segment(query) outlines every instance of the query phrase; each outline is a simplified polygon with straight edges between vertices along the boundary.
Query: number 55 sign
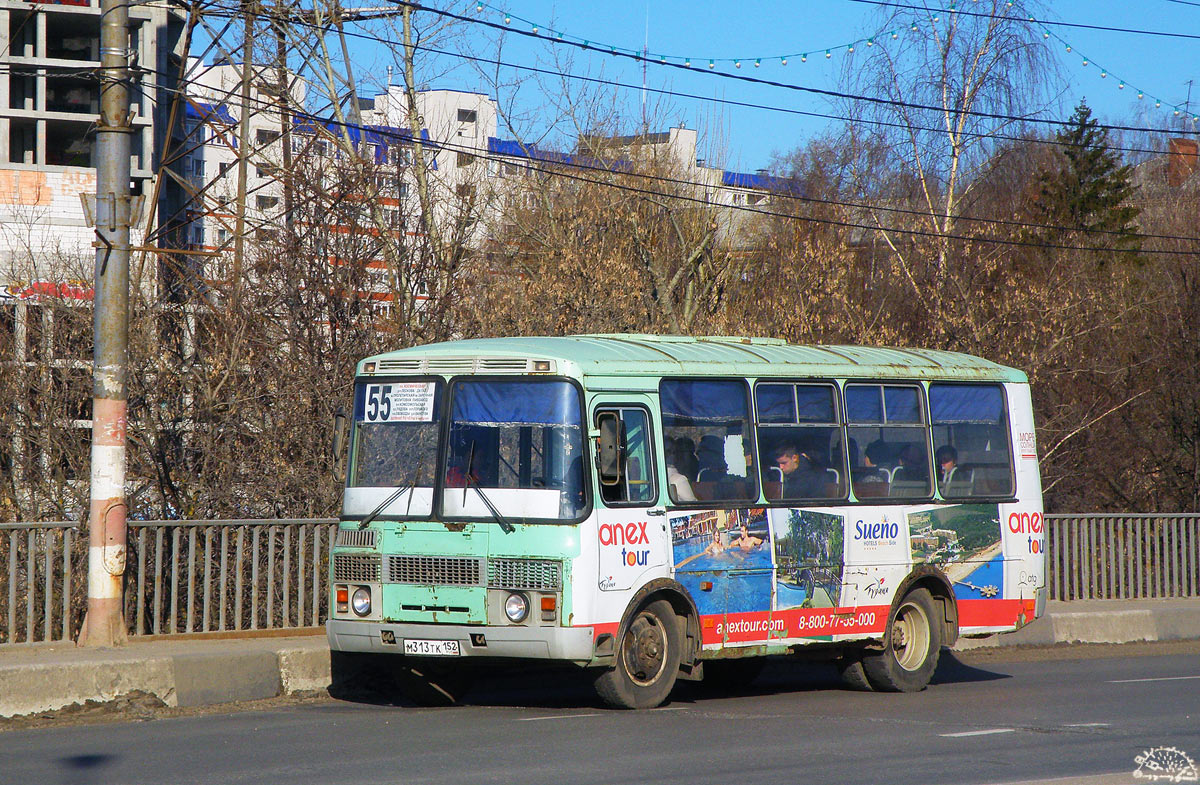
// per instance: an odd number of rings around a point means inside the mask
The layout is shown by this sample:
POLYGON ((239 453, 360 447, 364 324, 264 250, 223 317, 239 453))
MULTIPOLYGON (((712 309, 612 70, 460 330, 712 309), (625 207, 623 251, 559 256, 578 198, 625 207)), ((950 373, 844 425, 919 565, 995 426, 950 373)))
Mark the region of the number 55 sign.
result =
POLYGON ((433 418, 435 391, 435 384, 431 382, 407 382, 366 386, 364 411, 363 418, 366 422, 431 422, 433 418))

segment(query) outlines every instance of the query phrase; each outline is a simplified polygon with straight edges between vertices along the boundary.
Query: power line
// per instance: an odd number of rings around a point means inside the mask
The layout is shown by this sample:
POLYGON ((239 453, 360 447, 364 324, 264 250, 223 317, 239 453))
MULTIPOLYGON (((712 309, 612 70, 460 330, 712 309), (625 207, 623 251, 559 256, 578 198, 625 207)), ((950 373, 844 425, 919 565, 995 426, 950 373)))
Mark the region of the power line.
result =
MULTIPOLYGON (((723 105, 846 122, 859 122, 878 127, 920 131, 932 133, 943 133, 944 129, 871 118, 852 118, 842 115, 795 109, 767 104, 704 96, 696 94, 632 84, 514 63, 497 59, 455 52, 415 43, 414 49, 435 54, 544 75, 569 78, 578 81, 632 90, 645 90, 663 96, 704 101, 723 105)), ((997 132, 965 132, 964 137, 970 139, 987 139, 1065 147, 1070 147, 1069 143, 1050 138, 1009 135, 997 132)), ((1160 149, 1113 145, 1103 147, 1109 151, 1160 155, 1165 152, 1160 149)), ((395 41, 374 35, 343 30, 343 34, 363 40, 397 46, 395 41)), ((293 24, 315 30, 333 32, 335 27, 294 20, 293 24)), ((1106 125, 1105 128, 1117 130, 1133 130, 1126 127, 1106 125)), ((1185 131, 1172 131, 1168 129, 1152 133, 1189 133, 1185 131)), ((1053 121, 1068 127, 1067 121, 1053 121)))
POLYGON ((952 2, 950 8, 940 8, 896 2, 889 0, 847 0, 850 2, 869 5, 957 15, 993 19, 1012 19, 1038 25, 1142 35, 1154 37, 1163 37, 1193 40, 1200 40, 1200 34, 1192 34, 1179 32, 1147 30, 1081 23, 1046 20, 1032 17, 1012 17, 967 10, 956 6, 952 2))
MULTIPOLYGON (((972 242, 986 242, 1003 245, 1085 251, 1106 251, 1176 255, 1191 255, 1186 251, 1107 248, 1100 246, 1080 246, 950 234, 918 230, 875 226, 833 219, 804 216, 737 205, 717 205, 721 209, 870 231, 889 231, 910 236, 933 237, 972 242)), ((610 174, 619 174, 665 184, 703 189, 717 187, 705 183, 634 172, 615 172, 609 167, 566 161, 547 162, 528 157, 522 160, 525 167, 551 175, 640 194, 661 196, 715 207, 707 199, 679 194, 672 194, 574 175, 559 170, 563 168, 610 174)), ((1093 230, 962 216, 957 221, 1066 232, 1077 231, 1086 234, 1107 234, 1127 236, 1131 239, 1156 239, 1200 243, 1200 237, 1148 234, 1125 235, 1111 230, 1093 230)), ((799 196, 782 192, 767 191, 770 196, 830 206, 912 215, 927 218, 932 216, 929 212, 799 196)), ((381 127, 335 121, 297 110, 293 114, 308 122, 339 128, 371 132, 383 138, 413 144, 411 137, 381 127)), ((497 154, 481 153, 478 148, 441 141, 426 142, 430 147, 469 153, 484 160, 511 163, 512 157, 497 154)), ((256 99, 257 103, 273 106, 264 101, 256 99)))
MULTIPOLYGON (((901 108, 940 113, 946 113, 946 107, 916 103, 810 87, 709 69, 693 69, 685 65, 647 58, 639 53, 616 50, 605 51, 588 43, 545 37, 532 32, 512 29, 506 26, 402 0, 384 0, 390 4, 432 13, 443 17, 491 28, 557 45, 568 46, 687 72, 704 73, 717 78, 846 100, 857 101, 892 108, 901 108)), ((953 110, 954 115, 963 115, 985 119, 1032 123, 1061 128, 1070 126, 1069 121, 973 110, 953 110)), ((1109 129, 1143 133, 1160 134, 1177 133, 1168 129, 1160 129, 1138 126, 1108 125, 1109 129)))

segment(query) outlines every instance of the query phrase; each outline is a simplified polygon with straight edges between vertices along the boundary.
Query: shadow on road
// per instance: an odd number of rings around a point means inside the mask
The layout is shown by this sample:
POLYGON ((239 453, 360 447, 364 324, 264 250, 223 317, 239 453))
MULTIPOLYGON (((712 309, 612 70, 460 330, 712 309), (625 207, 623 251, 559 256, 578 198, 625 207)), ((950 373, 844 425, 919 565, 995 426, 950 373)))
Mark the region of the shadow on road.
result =
MULTIPOLYGON (((605 708, 591 686, 595 673, 571 667, 513 663, 457 662, 452 669, 443 663, 439 669, 420 671, 404 666, 400 657, 349 659, 336 664, 330 694, 338 700, 375 706, 420 707, 457 705, 568 710, 605 708)), ((711 680, 707 682, 679 681, 670 700, 685 703, 733 697, 751 697, 775 694, 838 691, 846 690, 833 663, 788 656, 769 657, 759 676, 745 683, 711 680)), ((964 663, 952 651, 944 649, 932 681, 933 685, 984 682, 1012 677, 964 663)))
POLYGON ((992 681, 1013 678, 1008 674, 995 672, 964 663, 953 650, 943 649, 939 659, 938 667, 931 681, 932 685, 945 684, 980 682, 992 681))

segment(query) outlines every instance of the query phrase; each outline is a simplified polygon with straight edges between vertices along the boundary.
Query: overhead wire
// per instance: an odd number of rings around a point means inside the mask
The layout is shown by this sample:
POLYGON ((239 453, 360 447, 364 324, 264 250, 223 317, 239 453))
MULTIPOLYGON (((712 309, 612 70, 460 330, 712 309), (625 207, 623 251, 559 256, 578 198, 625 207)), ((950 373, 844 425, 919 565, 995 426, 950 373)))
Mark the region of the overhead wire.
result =
MULTIPOLYGON (((1192 252, 1163 249, 1127 249, 1015 240, 1001 238, 961 235, 867 224, 767 210, 758 207, 721 204, 716 207, 735 211, 871 231, 889 231, 899 234, 1005 245, 1087 251, 1111 251, 1127 253, 1188 254, 1192 252)), ((531 157, 521 160, 521 165, 550 175, 646 195, 652 195, 714 206, 708 199, 674 193, 667 193, 569 174, 561 169, 570 169, 633 177, 669 185, 702 189, 718 188, 712 184, 645 173, 616 171, 609 167, 581 163, 577 161, 541 161, 531 157)), ((1149 239, 1200 243, 1200 237, 1142 233, 1130 235, 1119 231, 1071 227, 967 216, 959 216, 955 221, 1049 231, 1120 236, 1138 240, 1149 239)), ((849 209, 910 215, 925 218, 936 218, 936 214, 926 211, 801 196, 780 191, 765 191, 770 197, 849 209)), ((382 138, 413 144, 411 136, 377 126, 345 122, 341 123, 296 109, 292 115, 311 123, 375 134, 382 138)), ((431 148, 467 153, 484 160, 513 164, 512 157, 501 154, 481 153, 478 148, 446 141, 423 142, 431 148)), ((251 100, 268 107, 276 105, 260 99, 251 100)))
MULTIPOLYGON (((442 49, 423 44, 413 44, 414 49, 434 54, 539 74, 567 78, 588 83, 649 92, 657 95, 710 102, 730 106, 847 122, 859 122, 878 127, 912 130, 933 133, 945 133, 943 128, 921 126, 872 118, 853 118, 838 114, 817 112, 752 102, 706 96, 554 70, 442 49)), ((993 131, 963 131, 963 137, 967 139, 988 139, 1062 147, 1069 147, 1070 143, 1047 137, 1011 135, 993 131)), ((1108 144, 1103 148, 1110 151, 1161 155, 1165 151, 1160 149, 1108 144)), ((343 29, 344 34, 358 39, 395 46, 400 44, 388 38, 343 29)), ((294 20, 290 23, 306 28, 327 32, 338 32, 333 25, 319 25, 301 20, 294 20)), ((1106 128, 1114 130, 1139 130, 1135 128, 1102 124, 1106 128)), ((1142 129, 1157 133, 1187 133, 1187 131, 1142 129)), ((1070 126, 1069 121, 1053 121, 1062 126, 1070 126)))
MULTIPOLYGON (((650 65, 692 73, 702 73, 712 77, 806 93, 831 98, 860 102, 880 106, 968 116, 986 119, 1033 123, 1059 128, 1069 127, 1071 121, 964 109, 949 109, 945 107, 811 87, 710 69, 696 69, 680 64, 655 60, 636 52, 606 51, 587 42, 580 42, 543 36, 533 32, 513 29, 507 26, 404 0, 382 0, 388 4, 432 13, 444 17, 550 43, 557 46, 568 46, 632 60, 650 65)), ((1113 130, 1157 134, 1176 133, 1169 129, 1109 124, 1105 126, 1113 130)))
POLYGON ((1013 19, 1031 24, 1108 32, 1143 35, 1154 37, 1164 37, 1191 40, 1200 40, 1200 34, 1166 31, 1148 30, 1083 23, 1050 20, 1031 17, 1010 17, 969 10, 957 6, 952 2, 949 7, 934 7, 897 2, 893 0, 846 0, 851 3, 950 14, 979 18, 1002 19, 1013 19))

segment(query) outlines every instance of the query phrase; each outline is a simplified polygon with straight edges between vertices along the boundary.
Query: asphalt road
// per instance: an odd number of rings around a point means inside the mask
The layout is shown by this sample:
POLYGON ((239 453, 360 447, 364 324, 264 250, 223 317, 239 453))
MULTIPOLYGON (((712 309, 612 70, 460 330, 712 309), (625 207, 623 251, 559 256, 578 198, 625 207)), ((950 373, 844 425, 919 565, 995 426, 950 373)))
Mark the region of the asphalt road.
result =
POLYGON ((585 683, 571 673, 486 679, 462 706, 439 709, 323 698, 179 716, 153 715, 149 721, 57 726, 0 732, 0 784, 161 783, 555 783, 689 783, 803 783, 1002 783, 1077 777, 1060 783, 1144 783, 1152 780, 1133 777, 1140 757, 1154 748, 1173 747, 1200 763, 1200 643, 1003 652, 945 653, 933 686, 919 694, 856 693, 841 689, 831 668, 775 661, 751 688, 722 693, 684 684, 666 707, 645 713, 602 710, 585 683))

